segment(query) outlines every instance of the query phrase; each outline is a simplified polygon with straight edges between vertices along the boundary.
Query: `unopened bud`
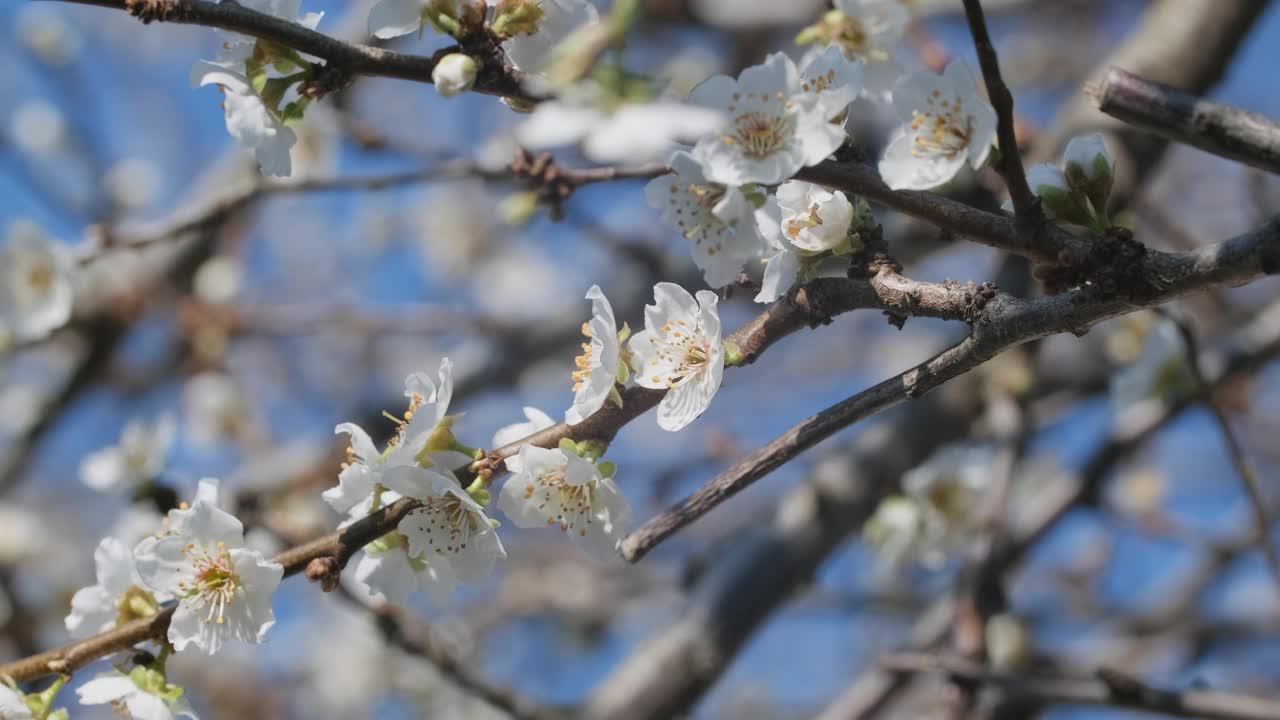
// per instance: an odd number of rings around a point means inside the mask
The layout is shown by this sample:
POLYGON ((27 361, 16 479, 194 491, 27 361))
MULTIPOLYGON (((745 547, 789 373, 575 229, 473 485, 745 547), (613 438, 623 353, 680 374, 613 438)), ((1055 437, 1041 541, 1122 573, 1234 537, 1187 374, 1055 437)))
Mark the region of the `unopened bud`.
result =
POLYGON ((468 55, 457 53, 450 53, 439 60, 432 72, 432 79, 438 93, 445 97, 451 97, 471 89, 475 82, 479 67, 476 61, 468 55))

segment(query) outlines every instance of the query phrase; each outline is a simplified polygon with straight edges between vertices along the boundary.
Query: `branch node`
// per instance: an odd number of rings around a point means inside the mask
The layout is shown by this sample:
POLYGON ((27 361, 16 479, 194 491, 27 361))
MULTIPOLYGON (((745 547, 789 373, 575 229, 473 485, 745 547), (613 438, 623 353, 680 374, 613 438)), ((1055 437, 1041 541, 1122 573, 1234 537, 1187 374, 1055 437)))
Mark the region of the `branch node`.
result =
POLYGON ((305 575, 309 581, 319 582, 323 592, 331 592, 339 586, 342 568, 342 564, 337 558, 329 556, 313 558, 306 567, 305 575))
POLYGON ((178 3, 173 0, 126 0, 125 4, 126 10, 144 24, 149 24, 154 21, 164 22, 181 21, 185 16, 185 9, 178 3))

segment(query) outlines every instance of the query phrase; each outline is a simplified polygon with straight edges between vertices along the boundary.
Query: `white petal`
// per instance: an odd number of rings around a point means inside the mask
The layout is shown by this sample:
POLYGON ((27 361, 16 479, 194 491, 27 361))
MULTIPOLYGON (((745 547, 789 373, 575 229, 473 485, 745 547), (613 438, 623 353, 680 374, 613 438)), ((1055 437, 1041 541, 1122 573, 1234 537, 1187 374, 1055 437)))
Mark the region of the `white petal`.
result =
POLYGON ((118 611, 116 604, 117 598, 98 585, 81 588, 73 596, 71 602, 71 611, 64 620, 65 626, 70 636, 75 639, 82 639, 114 627, 118 611))
POLYGON ((581 140, 597 126, 606 120, 603 113, 593 108, 572 106, 563 102, 551 101, 541 105, 522 123, 516 129, 516 137, 519 143, 527 148, 535 150, 575 144, 581 140))
POLYGON ((217 507, 214 503, 203 497, 198 497, 188 510, 170 510, 169 517, 169 530, 194 540, 201 545, 212 546, 222 543, 228 548, 243 547, 243 525, 235 516, 217 507))
POLYGON ((194 571, 186 556, 185 550, 189 541, 184 537, 176 535, 170 535, 159 538, 153 537, 144 538, 134 550, 137 570, 142 581, 153 590, 174 595, 179 593, 179 582, 190 584, 194 576, 194 571))
POLYGON ((958 153, 950 157, 916 157, 912 152, 915 146, 915 135, 900 127, 894 132, 879 164, 879 171, 886 184, 892 189, 926 190, 938 187, 950 181, 964 165, 966 155, 958 153))
POLYGON ((416 32, 420 29, 422 22, 423 3, 419 0, 378 0, 370 10, 368 18, 368 32, 379 39, 389 39, 416 32))
POLYGON ((174 715, 163 699, 142 691, 137 691, 126 697, 125 704, 127 709, 133 720, 173 720, 174 715))
POLYGON ((141 692, 136 684, 128 677, 118 673, 99 675, 75 690, 79 700, 82 704, 91 705, 105 704, 141 692))
MULTIPOLYGON (((525 406, 522 410, 528 422, 514 424, 503 427, 495 433, 492 444, 495 449, 515 442, 556 424, 552 418, 540 410, 530 406, 525 406)), ((508 459, 508 467, 510 467, 510 459, 508 459)))

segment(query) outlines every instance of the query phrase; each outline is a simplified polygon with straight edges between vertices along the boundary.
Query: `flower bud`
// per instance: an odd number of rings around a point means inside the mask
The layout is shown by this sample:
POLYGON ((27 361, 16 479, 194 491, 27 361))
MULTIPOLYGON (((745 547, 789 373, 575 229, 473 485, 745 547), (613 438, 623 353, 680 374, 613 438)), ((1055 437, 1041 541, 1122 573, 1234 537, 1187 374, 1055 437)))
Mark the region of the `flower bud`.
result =
POLYGON ((544 12, 538 3, 531 0, 501 0, 496 7, 490 27, 493 33, 498 36, 507 38, 522 34, 533 35, 537 31, 544 12))
POLYGON ((1068 144, 1064 152, 1064 170, 1067 181, 1073 190, 1085 194, 1093 206, 1095 214, 1101 217, 1105 217, 1114 177, 1112 161, 1099 132, 1091 135, 1073 138, 1068 144))
POLYGON ((451 97, 469 90, 473 87, 479 67, 476 61, 469 56, 458 53, 451 53, 442 58, 436 65, 432 73, 432 80, 439 94, 445 97, 451 97))

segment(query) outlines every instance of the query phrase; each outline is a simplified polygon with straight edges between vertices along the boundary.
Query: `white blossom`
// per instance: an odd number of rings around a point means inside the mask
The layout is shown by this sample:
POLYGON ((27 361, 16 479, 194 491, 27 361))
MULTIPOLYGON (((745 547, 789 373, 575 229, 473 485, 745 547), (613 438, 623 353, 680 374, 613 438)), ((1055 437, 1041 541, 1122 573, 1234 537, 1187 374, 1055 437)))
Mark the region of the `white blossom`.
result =
POLYGON ((21 103, 14 111, 10 120, 9 131, 10 138, 14 146, 32 155, 42 155, 52 153, 63 147, 67 137, 66 122, 61 111, 51 103, 41 100, 30 100, 21 103))
POLYGON ((1141 351, 1135 362, 1115 373, 1110 380, 1110 394, 1113 408, 1119 412, 1150 398, 1172 396, 1194 387, 1194 380, 1186 361, 1185 343, 1176 322, 1162 317, 1149 327, 1145 334, 1141 351))
POLYGON ((442 558, 423 559, 409 556, 405 537, 400 532, 394 532, 364 547, 354 563, 354 572, 347 575, 358 591, 372 600, 403 605, 414 591, 418 590, 431 602, 442 604, 449 601, 458 582, 447 560, 442 558))
POLYGON ((848 241, 848 233, 854 217, 854 207, 842 192, 829 190, 821 186, 806 182, 793 180, 785 183, 778 188, 776 196, 782 213, 782 230, 787 239, 799 249, 811 252, 819 252, 833 249, 848 241))
POLYGON ((110 704, 119 716, 136 720, 173 720, 178 717, 198 718, 182 696, 182 689, 168 683, 162 673, 143 667, 137 667, 128 675, 118 671, 99 675, 76 690, 81 704, 88 705, 110 704))
POLYGON ((668 160, 673 172, 651 180, 644 189, 648 204, 661 212, 663 221, 677 228, 685 239, 689 240, 694 261, 709 286, 717 288, 733 283, 747 262, 757 257, 763 249, 763 242, 757 230, 754 215, 754 206, 741 189, 709 181, 703 172, 703 166, 687 152, 677 152, 668 160))
POLYGON ((33 720, 33 715, 22 696, 5 684, 0 683, 0 717, 4 720, 33 720))
POLYGON ((562 448, 548 449, 524 445, 518 454, 518 471, 505 482, 499 497, 498 506, 516 526, 524 528, 556 527, 594 557, 604 560, 614 559, 616 545, 623 535, 630 508, 612 479, 602 474, 598 465, 562 448))
POLYGON ((292 170, 290 152, 297 139, 296 135, 253 89, 242 64, 231 61, 199 61, 193 69, 190 80, 193 87, 215 84, 223 90, 223 106, 227 131, 241 146, 252 152, 263 174, 273 176, 289 176, 292 170))
POLYGON ((65 626, 71 637, 79 639, 109 630, 122 623, 152 615, 157 611, 158 603, 169 599, 168 595, 153 593, 144 589, 135 565, 133 553, 125 543, 113 537, 108 537, 101 540, 94 553, 97 584, 77 590, 71 601, 71 611, 65 619, 65 626))
POLYGON ((980 501, 989 485, 994 457, 990 448, 949 445, 932 454, 925 462, 905 474, 902 479, 902 486, 908 497, 916 501, 921 510, 928 550, 923 559, 928 566, 938 567, 976 522, 980 501))
POLYGON ((283 567, 244 547, 243 525, 234 516, 218 508, 211 498, 216 492, 216 485, 202 480, 201 491, 189 509, 169 511, 167 533, 144 539, 135 550, 137 569, 143 581, 155 591, 169 594, 179 600, 166 637, 179 653, 190 644, 211 655, 219 651, 229 636, 245 642, 261 643, 275 622, 270 597, 282 579, 283 567))
POLYGON ((424 12, 426 8, 426 0, 379 0, 369 9, 368 24, 368 33, 379 39, 389 39, 420 31, 425 21, 424 12))
MULTIPOLYGON (((513 443, 556 424, 552 418, 537 408, 525 406, 522 411, 527 419, 525 423, 517 423, 505 426, 495 433, 492 443, 492 448, 500 448, 513 443)), ((506 468, 513 473, 520 472, 520 462, 518 454, 507 458, 505 462, 506 468)))
POLYGON ((471 89, 476 79, 479 67, 476 61, 468 55, 457 53, 450 53, 438 61, 432 71, 432 81, 438 93, 444 97, 452 97, 471 89))
POLYGON ((590 341, 582 344, 582 354, 575 358, 576 369, 572 375, 575 396, 572 405, 565 413, 566 422, 571 425, 580 423, 604 406, 620 378, 620 348, 617 324, 610 303, 598 285, 592 285, 585 297, 592 301, 592 319, 583 325, 582 332, 590 341))
POLYGON ((637 164, 658 159, 672 150, 676 143, 692 143, 724 126, 727 117, 717 110, 696 106, 666 98, 658 98, 648 101, 618 101, 601 93, 595 83, 578 84, 562 92, 558 99, 540 103, 527 120, 516 128, 516 138, 522 146, 534 150, 582 143, 583 154, 593 161, 612 164, 637 164))
POLYGON ((5 246, 0 252, 0 318, 18 340, 39 340, 66 324, 71 316, 74 293, 71 259, 67 249, 48 236, 38 225, 27 221, 16 221, 9 224, 5 246))
POLYGON ((799 71, 801 92, 812 99, 819 116, 831 121, 839 119, 863 90, 863 63, 851 61, 842 54, 838 48, 829 47, 824 50, 808 53, 802 62, 799 71))
POLYGON ((668 431, 678 431, 707 409, 721 383, 725 361, 716 294, 701 289, 695 298, 677 284, 663 282, 654 286, 655 304, 645 307, 645 329, 633 336, 629 343, 636 383, 643 387, 668 390, 658 406, 657 418, 659 426, 668 431))
POLYGON ((782 234, 781 210, 776 197, 771 197, 762 208, 755 211, 755 222, 769 249, 762 254, 766 264, 761 283, 761 288, 753 301, 760 303, 772 303, 787 294, 795 284, 802 267, 802 258, 796 246, 782 234))
MULTIPOLYGON (((725 128, 698 142, 694 154, 703 165, 707 180, 736 187, 748 183, 776 184, 786 180, 803 167, 819 163, 839 147, 845 136, 843 128, 830 122, 839 98, 848 88, 836 89, 827 97, 814 81, 826 82, 829 76, 824 72, 809 78, 808 90, 803 89, 800 74, 793 61, 784 54, 774 52, 761 64, 747 68, 735 79, 722 75, 712 77, 694 89, 690 97, 691 103, 725 112, 732 119, 725 128)), ((836 77, 833 66, 831 72, 830 78, 836 77)), ((859 73, 850 71, 849 78, 859 73)))
POLYGON ((503 47, 507 57, 514 67, 526 75, 525 84, 532 90, 544 89, 546 84, 546 73, 566 46, 565 40, 580 29, 599 22, 599 13, 588 0, 540 0, 538 5, 542 12, 536 33, 521 33, 505 41, 503 47))
POLYGON ((410 512, 398 525, 398 531, 406 538, 409 558, 422 558, 430 564, 446 563, 459 582, 478 582, 490 574, 497 560, 507 556, 494 527, 480 505, 451 477, 419 467, 404 466, 387 470, 383 476, 384 485, 402 495, 418 499, 422 506, 410 512))
POLYGON ((893 103, 902 124, 892 135, 879 165, 882 178, 893 189, 931 189, 951 181, 967 161, 976 169, 984 164, 990 152, 995 135, 996 121, 994 110, 978 93, 975 79, 963 59, 950 62, 942 76, 927 72, 914 73, 901 78, 895 86, 893 103))
POLYGON ((183 387, 183 414, 184 432, 198 445, 212 445, 222 439, 233 436, 246 421, 249 410, 245 396, 236 380, 227 374, 215 371, 207 371, 192 376, 183 387))
POLYGON ((865 65, 863 95, 876 101, 887 102, 892 98, 892 88, 902 71, 892 59, 893 51, 900 41, 910 20, 910 12, 901 0, 835 0, 833 9, 827 13, 815 24, 805 29, 796 40, 801 44, 818 43, 837 48, 849 59, 860 59, 865 65))
POLYGON ((81 463, 80 470, 81 480, 89 487, 100 492, 130 492, 137 487, 156 478, 164 469, 167 456, 174 438, 175 427, 171 418, 165 414, 152 423, 136 420, 128 422, 122 432, 118 444, 91 453, 81 463))
MULTIPOLYGON (((198 61, 193 67, 189 78, 193 88, 213 84, 222 89, 227 131, 242 146, 253 153, 263 173, 276 176, 289 176, 292 170, 290 151, 298 137, 285 123, 284 113, 277 107, 285 91, 270 87, 281 78, 266 78, 266 65, 293 64, 289 57, 268 57, 266 62, 255 56, 256 39, 229 32, 216 61, 198 61), (270 100, 264 95, 268 91, 272 94, 270 100)), ((241 5, 314 30, 323 15, 312 12, 300 17, 300 0, 244 0, 241 5)))

